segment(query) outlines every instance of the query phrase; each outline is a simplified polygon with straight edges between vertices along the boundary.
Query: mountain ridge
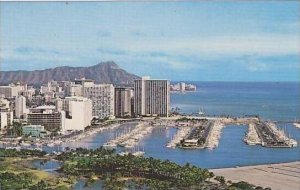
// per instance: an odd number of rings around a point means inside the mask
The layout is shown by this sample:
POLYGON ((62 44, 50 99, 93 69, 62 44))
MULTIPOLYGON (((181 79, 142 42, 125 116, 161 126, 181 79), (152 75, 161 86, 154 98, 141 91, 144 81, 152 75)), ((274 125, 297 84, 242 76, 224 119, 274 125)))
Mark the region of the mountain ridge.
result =
POLYGON ((86 78, 95 80, 96 83, 110 83, 118 85, 131 85, 135 79, 139 79, 140 77, 136 75, 129 73, 125 70, 121 68, 113 61, 109 61, 105 62, 101 62, 95 65, 84 67, 63 66, 59 67, 49 68, 41 70, 36 70, 30 71, 26 70, 6 71, 0 71, 0 85, 6 85, 10 83, 19 81, 24 82, 30 85, 41 85, 53 80, 60 81, 72 80, 84 77, 86 78))

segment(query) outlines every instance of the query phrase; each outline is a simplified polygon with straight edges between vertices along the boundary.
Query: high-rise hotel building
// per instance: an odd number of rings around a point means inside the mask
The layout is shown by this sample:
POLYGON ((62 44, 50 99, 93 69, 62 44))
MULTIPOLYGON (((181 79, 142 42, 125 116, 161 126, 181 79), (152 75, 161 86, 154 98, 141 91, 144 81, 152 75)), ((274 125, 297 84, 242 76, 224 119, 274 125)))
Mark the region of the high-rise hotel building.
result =
POLYGON ((131 108, 131 102, 132 94, 133 90, 129 88, 117 87, 115 89, 115 115, 116 117, 120 117, 131 116, 132 109, 131 108))
POLYGON ((142 79, 136 80, 135 79, 134 86, 134 111, 135 115, 147 115, 154 116, 156 115, 162 117, 168 117, 170 104, 170 81, 166 80, 154 79, 150 79, 150 77, 142 77, 142 79))
POLYGON ((95 84, 94 80, 82 78, 83 79, 75 79, 75 81, 71 83, 67 88, 66 86, 66 96, 82 96, 92 100, 92 113, 93 117, 99 118, 101 119, 114 117, 114 86, 111 84, 95 84))

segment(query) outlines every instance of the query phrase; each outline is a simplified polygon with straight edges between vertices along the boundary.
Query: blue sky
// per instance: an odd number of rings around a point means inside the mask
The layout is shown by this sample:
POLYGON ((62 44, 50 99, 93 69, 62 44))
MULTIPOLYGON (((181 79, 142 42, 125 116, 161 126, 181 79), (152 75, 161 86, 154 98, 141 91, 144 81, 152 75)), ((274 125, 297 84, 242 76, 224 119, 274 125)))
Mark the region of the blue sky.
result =
POLYGON ((263 2, 255 1, 205 2, 100 2, 91 3, 75 2, 66 4, 62 2, 25 2, 21 3, 1 2, 0 10, 1 28, 1 70, 31 70, 49 68, 59 66, 89 66, 105 61, 114 61, 129 72, 139 75, 149 75, 156 78, 167 78, 173 80, 215 81, 300 81, 300 3, 296 1, 269 1, 263 2))

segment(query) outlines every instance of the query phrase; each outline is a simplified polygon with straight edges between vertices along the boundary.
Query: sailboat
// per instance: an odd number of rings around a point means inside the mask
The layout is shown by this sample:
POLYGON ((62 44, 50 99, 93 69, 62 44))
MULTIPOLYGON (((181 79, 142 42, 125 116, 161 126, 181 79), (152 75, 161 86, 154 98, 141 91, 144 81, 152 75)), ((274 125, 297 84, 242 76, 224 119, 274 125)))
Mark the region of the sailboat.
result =
POLYGON ((199 112, 197 113, 201 116, 204 116, 205 114, 203 108, 199 108, 199 112))
POLYGON ((298 119, 295 119, 294 123, 293 124, 296 128, 300 128, 300 123, 298 119))
POLYGON ((132 153, 132 155, 137 156, 143 156, 145 154, 144 149, 143 147, 143 151, 140 151, 139 148, 139 144, 138 147, 136 148, 138 148, 136 152, 132 153))

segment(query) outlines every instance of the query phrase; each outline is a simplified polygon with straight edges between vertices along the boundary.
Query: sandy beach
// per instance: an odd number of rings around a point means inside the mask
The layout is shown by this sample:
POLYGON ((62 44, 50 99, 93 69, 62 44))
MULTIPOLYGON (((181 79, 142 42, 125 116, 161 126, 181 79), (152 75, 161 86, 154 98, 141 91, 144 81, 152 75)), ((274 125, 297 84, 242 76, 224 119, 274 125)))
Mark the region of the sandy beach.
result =
POLYGON ((215 173, 215 175, 219 175, 223 176, 228 180, 230 180, 234 182, 239 181, 245 181, 255 185, 272 188, 272 190, 293 190, 300 189, 300 161, 295 162, 276 164, 272 164, 240 167, 234 168, 215 169, 209 170, 215 173))

